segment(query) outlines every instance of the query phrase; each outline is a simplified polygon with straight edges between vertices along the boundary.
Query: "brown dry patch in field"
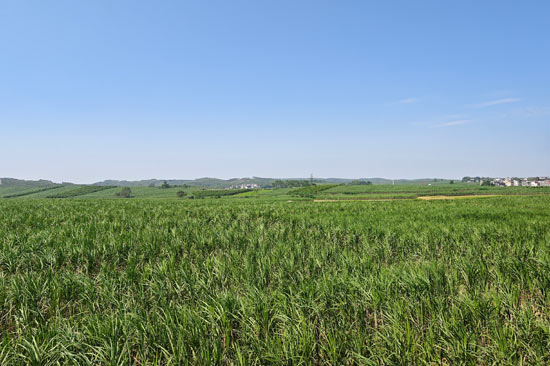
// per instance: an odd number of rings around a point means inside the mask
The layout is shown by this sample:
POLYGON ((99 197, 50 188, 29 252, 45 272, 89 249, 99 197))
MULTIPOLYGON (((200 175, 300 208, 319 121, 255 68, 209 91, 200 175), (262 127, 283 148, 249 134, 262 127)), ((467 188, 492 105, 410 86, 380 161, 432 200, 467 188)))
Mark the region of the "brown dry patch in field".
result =
POLYGON ((473 198, 494 197, 498 197, 507 196, 505 195, 499 195, 493 194, 495 195, 473 195, 453 196, 446 196, 442 195, 438 196, 423 196, 417 197, 417 199, 424 200, 438 200, 459 199, 473 198))
POLYGON ((410 200, 414 198, 394 198, 374 199, 362 199, 358 198, 360 199, 314 199, 313 202, 342 202, 361 201, 365 201, 369 202, 378 201, 387 201, 406 200, 410 200))
POLYGON ((542 196, 545 194, 487 194, 485 195, 471 195, 449 196, 444 195, 430 196, 421 196, 414 198, 370 198, 340 199, 314 199, 313 202, 340 202, 363 201, 371 202, 376 201, 387 201, 410 200, 450 200, 461 199, 476 198, 499 197, 504 197, 521 196, 525 197, 536 196, 542 196))

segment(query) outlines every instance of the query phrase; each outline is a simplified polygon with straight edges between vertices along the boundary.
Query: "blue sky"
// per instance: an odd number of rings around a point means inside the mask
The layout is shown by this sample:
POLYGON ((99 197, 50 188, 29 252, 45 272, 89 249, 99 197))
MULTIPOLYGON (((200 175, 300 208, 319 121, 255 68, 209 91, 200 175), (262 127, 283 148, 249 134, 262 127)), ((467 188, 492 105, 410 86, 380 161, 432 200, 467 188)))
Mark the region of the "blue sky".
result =
POLYGON ((120 179, 268 176, 277 177, 383 177, 394 178, 550 175, 550 1, 298 1, 294 0, 172 1, 44 1, 6 0, 0 6, 0 176, 91 182, 109 178, 120 179))

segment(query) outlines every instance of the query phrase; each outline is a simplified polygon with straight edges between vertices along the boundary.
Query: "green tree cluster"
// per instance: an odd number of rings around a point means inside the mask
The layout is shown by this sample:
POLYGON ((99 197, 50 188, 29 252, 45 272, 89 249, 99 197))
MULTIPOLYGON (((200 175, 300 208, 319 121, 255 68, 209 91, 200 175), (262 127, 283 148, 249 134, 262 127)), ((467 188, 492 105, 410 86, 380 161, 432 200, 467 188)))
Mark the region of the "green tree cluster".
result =
POLYGON ((132 192, 130 187, 122 187, 120 193, 119 191, 116 195, 117 197, 126 198, 131 198, 132 196, 132 192))
POLYGON ((304 187, 309 186, 315 184, 311 181, 307 180, 277 180, 272 183, 272 187, 275 188, 291 188, 304 187))

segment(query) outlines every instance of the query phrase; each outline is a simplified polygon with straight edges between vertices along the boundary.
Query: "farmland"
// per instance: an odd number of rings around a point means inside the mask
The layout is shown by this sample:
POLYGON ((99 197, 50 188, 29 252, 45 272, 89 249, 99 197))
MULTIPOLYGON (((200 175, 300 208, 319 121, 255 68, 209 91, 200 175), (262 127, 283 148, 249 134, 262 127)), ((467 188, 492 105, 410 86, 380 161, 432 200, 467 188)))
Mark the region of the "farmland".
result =
MULTIPOLYGON (((543 195, 550 194, 550 187, 540 187, 536 188, 528 187, 489 187, 472 184, 450 184, 440 183, 432 185, 424 184, 388 185, 384 184, 374 185, 322 184, 293 188, 261 189, 256 190, 238 189, 224 189, 193 186, 171 186, 167 188, 140 186, 131 188, 133 198, 169 199, 177 198, 177 192, 182 191, 186 193, 187 198, 222 199, 233 199, 248 198, 272 200, 300 199, 347 200, 378 199, 412 199, 428 196, 515 195, 543 195)), ((0 186, 0 198, 19 199, 49 198, 64 199, 74 198, 81 199, 114 198, 121 189, 121 186, 92 185, 56 184, 39 187, 6 187, 0 186)))
MULTIPOLYGON (((116 188, 86 193, 87 199, 30 199, 26 196, 0 200, 0 365, 87 364, 137 365, 198 364, 202 365, 291 364, 549 364, 550 334, 550 196, 537 189, 537 196, 519 195, 488 197, 472 200, 438 200, 346 201, 323 204, 291 194, 292 190, 250 191, 222 198, 175 199, 176 188, 151 190, 165 194, 164 199, 114 199, 116 188)), ((363 187, 357 195, 396 195, 411 188, 363 187)), ((343 197, 341 185, 309 194, 343 197)), ((63 188, 54 188, 37 194, 47 196, 63 188)), ((133 190, 143 198, 148 188, 133 190)))

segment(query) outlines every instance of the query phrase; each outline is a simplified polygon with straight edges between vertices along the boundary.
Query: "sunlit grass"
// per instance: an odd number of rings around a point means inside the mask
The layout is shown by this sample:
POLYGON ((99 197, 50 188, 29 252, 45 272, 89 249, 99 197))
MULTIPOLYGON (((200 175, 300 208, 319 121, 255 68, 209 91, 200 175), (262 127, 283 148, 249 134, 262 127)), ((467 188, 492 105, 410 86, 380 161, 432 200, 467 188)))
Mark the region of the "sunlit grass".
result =
POLYGON ((247 199, 150 201, 146 200, 0 200, 0 364, 12 365, 85 364, 111 365, 320 364, 338 365, 423 364, 549 364, 550 356, 550 197, 500 197, 475 200, 363 202, 339 202, 326 205, 310 202, 264 202, 247 199))

